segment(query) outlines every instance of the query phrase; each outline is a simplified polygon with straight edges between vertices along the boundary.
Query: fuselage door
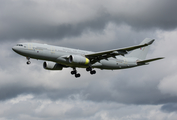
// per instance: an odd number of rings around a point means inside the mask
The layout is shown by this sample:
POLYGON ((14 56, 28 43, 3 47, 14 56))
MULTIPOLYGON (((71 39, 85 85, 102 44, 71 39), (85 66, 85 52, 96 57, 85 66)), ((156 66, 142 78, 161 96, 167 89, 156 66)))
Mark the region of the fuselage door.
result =
POLYGON ((51 54, 55 54, 55 49, 51 47, 51 54))
POLYGON ((28 48, 29 50, 33 50, 33 48, 32 44, 28 44, 28 48))

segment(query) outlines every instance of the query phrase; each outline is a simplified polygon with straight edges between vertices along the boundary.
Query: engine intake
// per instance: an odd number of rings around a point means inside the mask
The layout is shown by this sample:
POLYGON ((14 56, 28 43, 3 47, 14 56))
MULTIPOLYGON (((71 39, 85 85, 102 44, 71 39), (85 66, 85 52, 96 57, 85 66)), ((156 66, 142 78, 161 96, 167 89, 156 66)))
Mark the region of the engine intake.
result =
POLYGON ((69 58, 69 62, 72 63, 79 64, 86 65, 90 63, 90 60, 88 58, 78 55, 70 55, 69 58))
POLYGON ((63 68, 63 66, 57 63, 51 62, 44 62, 43 64, 43 68, 49 70, 62 70, 63 68))

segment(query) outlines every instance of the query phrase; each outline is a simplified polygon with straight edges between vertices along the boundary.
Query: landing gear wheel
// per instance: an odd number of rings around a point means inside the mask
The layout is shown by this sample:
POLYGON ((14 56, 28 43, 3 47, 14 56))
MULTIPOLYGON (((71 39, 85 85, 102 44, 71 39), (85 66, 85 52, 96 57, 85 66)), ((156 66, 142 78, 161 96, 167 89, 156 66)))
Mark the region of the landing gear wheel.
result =
POLYGON ((93 68, 90 67, 86 68, 86 71, 92 71, 92 69, 93 68))
POLYGON ((77 73, 76 71, 71 71, 72 76, 73 75, 77 73))
POLYGON ((77 78, 81 76, 79 73, 74 75, 76 76, 75 77, 77 78))
POLYGON ((28 66, 30 64, 32 63, 29 61, 26 62, 28 66))
POLYGON ((96 72, 97 71, 94 70, 90 71, 90 74, 96 74, 96 72))

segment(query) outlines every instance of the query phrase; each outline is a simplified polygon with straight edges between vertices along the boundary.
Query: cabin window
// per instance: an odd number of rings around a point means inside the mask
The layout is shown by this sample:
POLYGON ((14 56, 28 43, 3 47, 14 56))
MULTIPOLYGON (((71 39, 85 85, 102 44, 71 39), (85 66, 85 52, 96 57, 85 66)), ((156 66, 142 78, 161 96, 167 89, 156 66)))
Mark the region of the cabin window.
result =
POLYGON ((24 46, 21 44, 17 44, 17 46, 24 46))

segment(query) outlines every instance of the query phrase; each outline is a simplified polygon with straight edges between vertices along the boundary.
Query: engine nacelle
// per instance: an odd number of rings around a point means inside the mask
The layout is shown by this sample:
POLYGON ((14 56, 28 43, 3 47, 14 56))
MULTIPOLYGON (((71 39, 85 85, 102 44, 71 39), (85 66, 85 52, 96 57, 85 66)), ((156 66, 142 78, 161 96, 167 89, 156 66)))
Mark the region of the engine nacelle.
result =
POLYGON ((43 64, 43 68, 49 70, 62 70, 63 68, 63 66, 57 63, 51 62, 44 62, 43 64))
POLYGON ((70 55, 69 58, 69 62, 72 63, 79 64, 86 65, 90 63, 90 60, 88 58, 78 55, 70 55))

